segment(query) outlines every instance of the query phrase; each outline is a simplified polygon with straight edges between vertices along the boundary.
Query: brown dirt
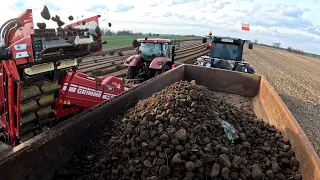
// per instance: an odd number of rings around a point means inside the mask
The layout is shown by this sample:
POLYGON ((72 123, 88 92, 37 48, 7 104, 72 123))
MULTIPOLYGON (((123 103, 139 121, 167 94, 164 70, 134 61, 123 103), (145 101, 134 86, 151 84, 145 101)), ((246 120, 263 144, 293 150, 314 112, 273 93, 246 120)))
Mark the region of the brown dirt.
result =
POLYGON ((258 46, 256 46, 251 50, 246 49, 245 52, 244 58, 252 64, 258 74, 263 75, 271 84, 291 111, 314 146, 319 156, 320 154, 320 123, 319 119, 320 111, 319 105, 320 101, 320 59, 304 56, 270 48, 258 46))

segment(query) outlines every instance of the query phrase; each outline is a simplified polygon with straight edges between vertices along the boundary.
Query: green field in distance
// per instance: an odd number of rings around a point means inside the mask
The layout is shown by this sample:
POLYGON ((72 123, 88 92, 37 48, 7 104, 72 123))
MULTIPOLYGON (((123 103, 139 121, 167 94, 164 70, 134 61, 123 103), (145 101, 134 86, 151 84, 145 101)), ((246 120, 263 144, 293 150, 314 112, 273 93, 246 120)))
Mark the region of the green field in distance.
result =
MULTIPOLYGON (((144 38, 147 36, 103 36, 103 42, 105 39, 108 43, 108 44, 103 45, 103 49, 111 49, 118 48, 126 46, 130 46, 131 45, 133 40, 139 38, 144 38)), ((179 40, 183 39, 187 39, 194 38, 194 37, 176 36, 151 36, 148 38, 162 38, 175 39, 179 40)))

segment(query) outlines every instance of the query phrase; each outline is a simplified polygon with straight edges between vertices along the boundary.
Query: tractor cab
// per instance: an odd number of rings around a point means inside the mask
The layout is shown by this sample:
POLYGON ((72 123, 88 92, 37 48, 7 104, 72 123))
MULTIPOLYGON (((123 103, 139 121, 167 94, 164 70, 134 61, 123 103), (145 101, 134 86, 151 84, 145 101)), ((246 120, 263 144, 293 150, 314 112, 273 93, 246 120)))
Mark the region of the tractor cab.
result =
POLYGON ((146 38, 144 39, 138 39, 133 41, 132 45, 136 48, 137 54, 129 57, 124 63, 127 68, 126 79, 133 79, 143 81, 151 78, 159 74, 172 68, 178 65, 174 63, 175 51, 179 46, 179 43, 175 42, 175 40, 156 38, 151 39, 146 38), (169 52, 171 48, 171 53, 169 52))
MULTIPOLYGON (((210 67, 218 68, 222 69, 238 71, 249 73, 254 73, 254 71, 251 65, 243 59, 243 48, 247 40, 237 39, 239 38, 222 37, 214 36, 212 42, 212 47, 211 45, 209 56, 202 56, 198 58, 196 64, 203 66, 210 67)), ((249 42, 249 49, 253 49, 253 43, 249 42)))
POLYGON ((138 40, 140 43, 140 47, 137 47, 137 51, 138 55, 141 55, 142 59, 144 59, 146 61, 152 61, 154 58, 159 57, 166 57, 170 58, 170 52, 169 45, 171 41, 168 39, 150 39, 144 40, 138 39, 138 40))

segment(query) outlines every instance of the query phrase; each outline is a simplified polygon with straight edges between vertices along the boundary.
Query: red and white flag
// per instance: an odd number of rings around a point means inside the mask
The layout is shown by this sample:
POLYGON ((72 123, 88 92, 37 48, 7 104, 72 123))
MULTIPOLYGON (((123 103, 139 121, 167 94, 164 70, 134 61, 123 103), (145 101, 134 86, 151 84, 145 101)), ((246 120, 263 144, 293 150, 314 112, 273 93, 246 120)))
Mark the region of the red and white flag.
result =
POLYGON ((250 25, 248 24, 243 24, 242 22, 242 30, 247 31, 251 30, 250 29, 250 25))

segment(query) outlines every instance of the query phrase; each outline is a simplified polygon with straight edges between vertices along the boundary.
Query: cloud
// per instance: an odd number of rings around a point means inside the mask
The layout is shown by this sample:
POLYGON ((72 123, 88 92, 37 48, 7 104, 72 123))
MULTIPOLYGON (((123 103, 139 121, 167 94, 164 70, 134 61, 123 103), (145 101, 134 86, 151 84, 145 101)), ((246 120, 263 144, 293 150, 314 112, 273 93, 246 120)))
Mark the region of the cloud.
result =
POLYGON ((194 2, 194 0, 171 0, 171 5, 184 4, 192 2, 194 2))
POLYGON ((47 9, 55 11, 60 11, 61 8, 55 5, 50 2, 48 2, 44 4, 49 8, 47 9))
POLYGON ((10 9, 21 11, 24 11, 26 8, 25 9, 26 5, 26 0, 16 0, 12 6, 11 5, 10 9))
POLYGON ((149 6, 154 7, 156 7, 160 5, 158 3, 154 3, 149 6))
POLYGON ((17 7, 24 7, 26 3, 26 0, 17 0, 16 2, 15 0, 14 6, 17 7))
POLYGON ((103 10, 107 8, 107 6, 105 5, 100 4, 96 4, 92 6, 89 8, 85 10, 93 12, 100 10, 103 10))
MULTIPOLYGON (((105 0, 102 4, 101 0, 90 0, 87 4, 76 0, 57 0, 53 1, 45 0, 12 0, 2 4, 2 12, 5 16, 0 17, 0 24, 11 18, 18 17, 26 8, 32 8, 33 12, 34 22, 39 22, 44 20, 40 15, 43 5, 47 5, 52 14, 58 14, 65 19, 70 15, 88 17, 95 15, 98 13, 102 15, 103 19, 107 18, 107 21, 101 21, 101 27, 107 27, 107 23, 109 20, 113 23, 112 30, 131 29, 136 31, 172 34, 182 34, 186 33, 200 35, 206 35, 210 30, 216 35, 239 37, 250 39, 257 39, 261 42, 271 43, 274 41, 280 42, 284 47, 291 46, 297 48, 305 48, 304 51, 320 52, 320 46, 316 45, 320 40, 320 16, 318 16, 320 5, 317 0, 307 0, 303 1, 295 0, 282 0, 281 3, 270 0, 201 0, 197 1, 191 0, 150 0, 146 2, 145 0, 136 0, 132 2, 124 0, 105 0), (241 32, 241 23, 247 23, 251 25, 251 32, 241 32)), ((56 27, 56 23, 46 22, 48 27, 56 27)))
POLYGON ((162 16, 164 17, 168 17, 173 16, 173 14, 169 12, 166 13, 162 16))
POLYGON ((230 5, 232 3, 230 2, 220 2, 217 4, 218 5, 214 7, 218 9, 224 8, 226 5, 230 5))
POLYGON ((120 3, 118 3, 116 7, 115 13, 116 12, 126 12, 134 8, 134 6, 132 5, 127 5, 120 3))

